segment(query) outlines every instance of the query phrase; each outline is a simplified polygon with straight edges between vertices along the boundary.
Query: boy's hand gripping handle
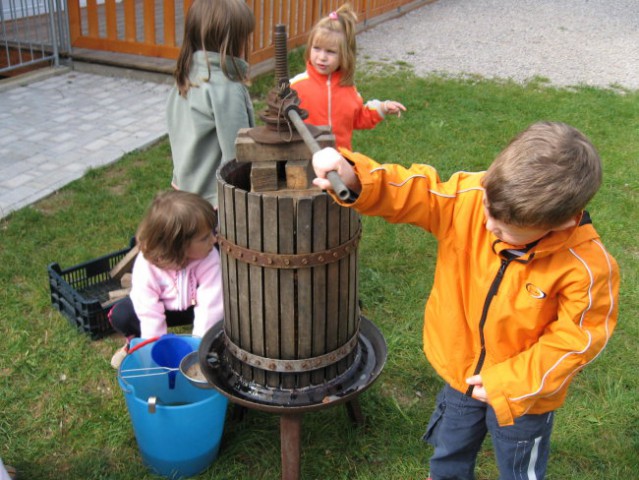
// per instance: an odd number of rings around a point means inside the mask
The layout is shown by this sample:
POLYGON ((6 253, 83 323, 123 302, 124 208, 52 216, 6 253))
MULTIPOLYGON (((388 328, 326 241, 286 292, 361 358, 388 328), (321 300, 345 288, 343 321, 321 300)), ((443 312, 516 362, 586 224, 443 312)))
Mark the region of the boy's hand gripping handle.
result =
MULTIPOLYGON (((306 126, 294 106, 290 106, 285 112, 306 144, 313 154, 321 150, 319 145, 306 126)), ((350 191, 343 182, 338 173, 334 170, 327 173, 327 178, 331 183, 333 189, 340 200, 347 201, 350 197, 350 191)))

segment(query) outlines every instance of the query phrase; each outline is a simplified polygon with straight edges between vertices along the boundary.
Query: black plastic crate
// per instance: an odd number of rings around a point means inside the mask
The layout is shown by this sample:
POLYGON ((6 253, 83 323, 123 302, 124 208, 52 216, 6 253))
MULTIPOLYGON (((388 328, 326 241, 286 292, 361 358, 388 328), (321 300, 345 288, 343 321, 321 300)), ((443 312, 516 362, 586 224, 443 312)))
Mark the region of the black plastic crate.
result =
POLYGON ((119 280, 115 280, 110 277, 110 270, 135 246, 135 239, 132 239, 129 247, 78 265, 65 269, 61 269, 57 262, 52 263, 47 267, 48 272, 52 305, 67 317, 70 324, 80 332, 89 334, 93 340, 99 339, 113 332, 107 316, 109 310, 116 301, 109 301, 109 291, 122 288, 119 280))

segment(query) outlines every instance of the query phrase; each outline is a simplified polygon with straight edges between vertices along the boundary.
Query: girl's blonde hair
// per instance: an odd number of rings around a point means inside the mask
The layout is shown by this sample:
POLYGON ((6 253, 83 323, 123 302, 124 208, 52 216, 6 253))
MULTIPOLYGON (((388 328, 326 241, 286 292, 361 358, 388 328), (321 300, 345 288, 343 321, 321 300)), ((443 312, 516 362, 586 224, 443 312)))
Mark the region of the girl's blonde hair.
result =
POLYGON ((199 195, 182 191, 171 190, 158 194, 152 202, 138 228, 136 235, 137 242, 142 253, 149 262, 162 269, 173 269, 184 268, 189 262, 187 255, 187 250, 193 239, 204 232, 214 230, 217 222, 217 215, 211 204, 199 195))
POLYGON ((348 3, 338 8, 335 12, 332 12, 327 16, 318 21, 309 34, 305 55, 305 59, 309 61, 311 52, 313 45, 333 45, 337 42, 338 48, 339 69, 341 73, 340 84, 346 86, 353 85, 356 66, 356 31, 357 17, 355 12, 348 3))
POLYGON ((189 79, 190 70, 194 53, 199 50, 219 53, 221 69, 227 78, 248 83, 248 73, 243 71, 237 63, 237 58, 241 58, 247 61, 250 47, 249 38, 255 27, 255 21, 254 14, 244 0, 194 0, 186 15, 183 42, 178 59, 174 75, 180 95, 184 97, 192 85, 189 79), (229 71, 227 62, 231 64, 233 71, 229 71))

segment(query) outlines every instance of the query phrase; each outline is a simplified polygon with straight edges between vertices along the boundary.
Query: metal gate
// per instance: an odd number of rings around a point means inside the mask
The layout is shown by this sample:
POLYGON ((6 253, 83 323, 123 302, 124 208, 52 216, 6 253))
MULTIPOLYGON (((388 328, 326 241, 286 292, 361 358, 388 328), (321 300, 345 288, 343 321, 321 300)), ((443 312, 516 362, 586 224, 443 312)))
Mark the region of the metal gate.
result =
POLYGON ((68 23, 64 0, 0 0, 0 76, 6 76, 20 73, 45 62, 58 67, 60 52, 69 51, 68 23))

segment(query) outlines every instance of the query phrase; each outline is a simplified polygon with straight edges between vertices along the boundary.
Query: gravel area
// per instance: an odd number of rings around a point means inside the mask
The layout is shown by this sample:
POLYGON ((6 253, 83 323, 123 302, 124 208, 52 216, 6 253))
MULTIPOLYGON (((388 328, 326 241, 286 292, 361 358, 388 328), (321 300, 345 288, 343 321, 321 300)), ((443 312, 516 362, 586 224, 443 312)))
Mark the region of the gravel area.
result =
POLYGON ((454 75, 477 74, 487 78, 503 78, 522 83, 536 76, 546 77, 552 85, 563 86, 586 85, 600 87, 620 87, 633 90, 639 89, 639 0, 438 0, 358 34, 358 57, 360 61, 405 62, 413 66, 416 74, 425 75, 433 72, 454 75))

